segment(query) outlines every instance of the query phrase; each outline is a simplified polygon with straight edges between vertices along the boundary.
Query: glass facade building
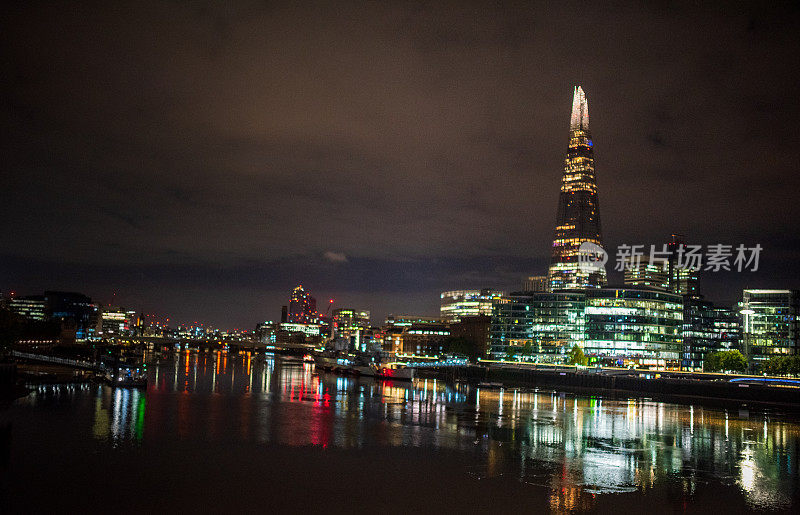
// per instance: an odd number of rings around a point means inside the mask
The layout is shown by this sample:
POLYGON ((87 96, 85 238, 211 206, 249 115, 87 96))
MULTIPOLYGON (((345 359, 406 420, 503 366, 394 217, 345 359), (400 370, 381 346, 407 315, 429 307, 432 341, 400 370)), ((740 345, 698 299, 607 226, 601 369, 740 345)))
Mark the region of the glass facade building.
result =
POLYGON ((683 349, 683 297, 671 293, 643 287, 639 288, 603 288, 542 293, 517 292, 495 302, 492 320, 490 338, 492 356, 497 359, 511 357, 556 362, 561 361, 572 346, 579 345, 592 363, 623 365, 633 364, 673 369, 680 368, 681 353, 683 349))
POLYGON ((365 333, 370 326, 370 311, 342 308, 333 310, 333 338, 344 338, 349 339, 354 348, 362 350, 364 337, 365 333))
POLYGON ((733 310, 714 306, 711 302, 703 300, 697 297, 684 297, 683 344, 682 369, 690 371, 702 370, 703 361, 707 353, 725 350, 739 349, 740 327, 738 316, 733 310))
POLYGON ((800 336, 798 329, 798 318, 800 314, 800 290, 769 290, 753 289, 743 291, 743 298, 740 304, 740 311, 742 327, 742 341, 741 345, 743 353, 756 363, 768 359, 773 356, 794 355, 798 354, 798 340, 800 336))
POLYGON ((630 362, 640 365, 679 370, 683 341, 683 298, 679 295, 646 288, 603 288, 586 291, 585 325, 586 333, 584 352, 602 363, 625 365, 630 362))
POLYGON ((589 128, 588 105, 583 89, 579 86, 574 89, 569 142, 561 185, 553 244, 551 262, 548 275, 551 291, 602 286, 606 283, 606 274, 603 268, 589 269, 580 266, 579 257, 581 244, 588 241, 602 248, 602 235, 593 154, 593 144, 589 128))
POLYGON ((585 295, 582 291, 562 292, 548 293, 515 292, 507 297, 495 301, 490 330, 490 345, 492 357, 499 358, 516 355, 538 361, 559 361, 574 343, 582 346, 584 338, 584 315, 585 295))
POLYGON ((643 286, 660 289, 665 291, 669 291, 669 263, 665 260, 651 260, 649 256, 641 256, 640 259, 628 259, 625 264, 624 277, 624 282, 625 286, 643 286))
POLYGON ((447 323, 454 323, 459 321, 463 316, 491 315, 493 301, 502 297, 504 292, 488 289, 480 290, 458 290, 442 292, 440 296, 441 300, 440 311, 441 318, 447 323))
POLYGON ((668 245, 669 256, 668 260, 669 290, 674 293, 687 296, 696 296, 698 293, 698 274, 696 269, 692 268, 686 257, 688 249, 681 234, 672 234, 672 240, 668 245))

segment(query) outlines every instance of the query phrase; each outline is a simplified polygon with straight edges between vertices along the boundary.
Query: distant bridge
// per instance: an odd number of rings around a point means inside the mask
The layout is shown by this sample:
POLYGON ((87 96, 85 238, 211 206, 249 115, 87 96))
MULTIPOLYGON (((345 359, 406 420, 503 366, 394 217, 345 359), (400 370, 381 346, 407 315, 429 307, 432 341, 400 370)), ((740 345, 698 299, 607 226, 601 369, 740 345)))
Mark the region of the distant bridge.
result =
POLYGON ((216 350, 225 345, 232 351, 267 351, 279 353, 298 354, 308 353, 313 350, 316 346, 312 344, 283 342, 279 343, 265 343, 256 341, 238 340, 222 340, 203 338, 146 337, 117 338, 116 343, 127 343, 151 345, 155 348, 160 347, 179 348, 183 350, 194 348, 202 350, 216 350))
POLYGON ((140 344, 151 345, 155 347, 173 347, 178 346, 184 348, 190 347, 203 348, 214 348, 226 345, 230 347, 242 348, 244 349, 263 348, 265 344, 256 341, 215 339, 210 338, 180 337, 142 336, 136 336, 132 337, 116 337, 109 341, 119 344, 140 344))
POLYGON ((56 364, 97 371, 101 367, 96 363, 91 361, 71 359, 16 351, 12 351, 12 356, 16 358, 56 364))

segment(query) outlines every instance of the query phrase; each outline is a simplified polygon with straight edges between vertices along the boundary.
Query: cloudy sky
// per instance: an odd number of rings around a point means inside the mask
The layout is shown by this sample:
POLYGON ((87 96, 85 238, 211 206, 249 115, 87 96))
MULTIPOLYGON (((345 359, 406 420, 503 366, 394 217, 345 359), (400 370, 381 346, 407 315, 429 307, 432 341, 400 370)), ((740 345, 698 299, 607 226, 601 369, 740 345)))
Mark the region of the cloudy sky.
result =
POLYGON ((701 285, 708 298, 730 304, 743 287, 800 287, 798 87, 798 4, 775 2, 768 10, 754 4, 566 2, 531 3, 341 2, 103 2, 74 5, 31 2, 2 7, 2 184, 0 188, 0 291, 34 295, 46 289, 66 289, 183 321, 202 320, 224 327, 252 327, 257 321, 277 318, 291 288, 300 282, 321 300, 336 298, 336 306, 370 309, 379 321, 388 313, 436 314, 440 290, 470 287, 520 288, 523 276, 546 272, 567 137, 573 86, 582 85, 589 100, 605 245, 662 243, 675 231, 698 243, 762 244, 759 273, 706 274, 701 285))

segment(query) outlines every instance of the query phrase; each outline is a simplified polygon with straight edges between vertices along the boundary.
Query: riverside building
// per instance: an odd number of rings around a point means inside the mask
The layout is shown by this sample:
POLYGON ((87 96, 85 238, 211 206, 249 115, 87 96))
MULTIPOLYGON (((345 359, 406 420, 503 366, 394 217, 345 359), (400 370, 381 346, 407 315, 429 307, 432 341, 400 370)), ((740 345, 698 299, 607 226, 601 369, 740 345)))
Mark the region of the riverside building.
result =
POLYGON ((516 292, 496 302, 490 331, 491 353, 495 359, 513 358, 543 362, 560 362, 574 345, 581 346, 592 363, 612 365, 638 365, 669 369, 679 369, 683 342, 683 299, 679 295, 644 287, 605 288, 539 293, 516 292))
POLYGON ((491 315, 493 301, 502 297, 504 292, 488 289, 483 289, 481 290, 455 290, 442 292, 440 296, 441 300, 440 311, 441 319, 446 323, 453 323, 458 322, 461 318, 466 316, 491 315))
POLYGON ((613 364, 622 366, 631 364, 668 369, 679 369, 683 342, 683 298, 678 295, 643 287, 633 288, 605 288, 586 291, 584 352, 602 364, 613 364))
POLYGON ((743 291, 743 298, 739 305, 742 325, 742 339, 741 346, 743 352, 755 365, 774 356, 798 355, 800 333, 798 325, 800 314, 800 290, 790 290, 748 289, 743 291))
POLYGON ((740 338, 740 325, 737 313, 730 309, 715 306, 709 301, 704 300, 698 296, 686 297, 684 299, 683 342, 682 369, 689 371, 697 371, 702 370, 704 358, 710 352, 738 349, 740 338))
POLYGON ((584 338, 584 316, 585 294, 579 291, 548 293, 513 292, 507 297, 496 301, 490 328, 490 342, 492 355, 497 358, 519 356, 523 359, 550 362, 561 360, 568 349, 575 344, 582 345, 584 338))

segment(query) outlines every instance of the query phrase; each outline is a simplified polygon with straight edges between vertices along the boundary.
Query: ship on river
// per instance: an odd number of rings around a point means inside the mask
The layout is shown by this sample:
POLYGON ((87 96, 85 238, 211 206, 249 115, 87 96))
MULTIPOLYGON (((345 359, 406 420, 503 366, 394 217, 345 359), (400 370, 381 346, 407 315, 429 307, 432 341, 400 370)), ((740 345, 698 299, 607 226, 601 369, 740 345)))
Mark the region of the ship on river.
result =
POLYGON ((147 378, 146 365, 137 358, 126 358, 103 363, 100 368, 99 376, 109 384, 115 387, 146 388, 147 384, 147 378))
POLYGON ((314 355, 315 366, 320 369, 327 370, 337 373, 397 380, 413 380, 415 376, 415 370, 404 363, 398 362, 384 362, 366 353, 359 352, 349 353, 331 350, 327 350, 314 355))

